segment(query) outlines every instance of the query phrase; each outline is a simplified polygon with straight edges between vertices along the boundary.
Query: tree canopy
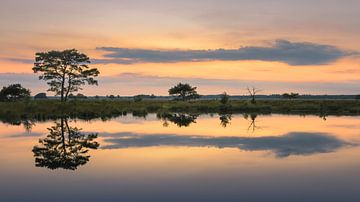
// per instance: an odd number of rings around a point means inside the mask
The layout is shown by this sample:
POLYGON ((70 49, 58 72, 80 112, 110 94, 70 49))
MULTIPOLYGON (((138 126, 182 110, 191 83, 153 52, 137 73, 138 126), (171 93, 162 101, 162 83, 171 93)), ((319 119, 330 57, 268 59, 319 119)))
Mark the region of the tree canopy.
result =
POLYGON ((177 99, 184 101, 188 100, 195 99, 199 98, 201 96, 196 92, 197 87, 193 87, 188 84, 184 84, 180 83, 175 86, 169 89, 169 95, 176 95, 177 97, 177 99))
POLYGON ((12 84, 10 85, 5 87, 4 86, 0 92, 0 101, 18 101, 30 97, 30 90, 22 87, 21 84, 12 84))
POLYGON ((33 69, 34 73, 42 73, 39 77, 40 80, 45 80, 50 87, 48 91, 56 92, 54 93, 61 96, 61 101, 66 101, 69 94, 82 90, 82 86, 86 84, 91 85, 96 85, 99 83, 95 79, 100 73, 97 68, 91 68, 87 65, 90 64, 90 60, 88 56, 73 49, 61 51, 56 51, 42 52, 36 53, 35 63, 33 69))
POLYGON ((289 93, 291 94, 287 93, 284 93, 282 96, 283 98, 288 99, 295 99, 299 97, 299 94, 297 93, 289 93))
POLYGON ((230 96, 225 92, 221 94, 220 97, 220 102, 224 105, 225 105, 229 102, 230 96))

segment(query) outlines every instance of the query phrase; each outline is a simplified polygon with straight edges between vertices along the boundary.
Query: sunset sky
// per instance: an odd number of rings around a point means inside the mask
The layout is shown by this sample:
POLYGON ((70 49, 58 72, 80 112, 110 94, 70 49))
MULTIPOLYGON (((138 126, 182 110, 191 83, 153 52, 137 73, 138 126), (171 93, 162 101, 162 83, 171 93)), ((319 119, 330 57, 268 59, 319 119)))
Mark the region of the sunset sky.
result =
POLYGON ((263 94, 294 92, 305 94, 360 94, 360 0, 190 0, 28 0, 0 0, 0 87, 12 83, 20 83, 31 90, 33 94, 46 91, 47 87, 44 81, 39 81, 32 69, 35 53, 40 51, 59 50, 75 48, 88 55, 92 61, 92 66, 100 69, 99 86, 85 88, 83 92, 88 95, 124 95, 149 94, 166 95, 168 88, 179 82, 187 82, 198 87, 199 94, 218 94, 225 91, 231 94, 245 94, 247 86, 262 89, 263 94))

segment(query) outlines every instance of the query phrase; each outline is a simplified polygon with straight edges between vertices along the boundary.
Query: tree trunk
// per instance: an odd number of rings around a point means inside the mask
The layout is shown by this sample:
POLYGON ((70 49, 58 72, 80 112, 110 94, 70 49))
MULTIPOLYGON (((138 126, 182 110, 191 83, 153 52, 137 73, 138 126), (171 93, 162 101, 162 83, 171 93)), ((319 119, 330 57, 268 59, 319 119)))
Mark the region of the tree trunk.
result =
POLYGON ((71 131, 66 118, 65 119, 64 123, 65 122, 66 129, 67 127, 68 134, 69 144, 71 141, 72 135, 72 131, 71 131))
POLYGON ((69 75, 68 82, 68 86, 65 96, 65 103, 67 101, 69 92, 70 92, 71 86, 71 79, 69 75))
POLYGON ((64 154, 64 158, 66 155, 66 144, 64 130, 64 120, 65 119, 61 118, 61 127, 60 125, 61 129, 62 143, 63 145, 62 146, 64 154))
POLYGON ((65 78, 65 69, 62 76, 61 92, 61 102, 64 102, 64 92, 65 78))
POLYGON ((186 93, 184 92, 179 93, 181 94, 182 100, 183 101, 187 100, 186 99, 186 93))

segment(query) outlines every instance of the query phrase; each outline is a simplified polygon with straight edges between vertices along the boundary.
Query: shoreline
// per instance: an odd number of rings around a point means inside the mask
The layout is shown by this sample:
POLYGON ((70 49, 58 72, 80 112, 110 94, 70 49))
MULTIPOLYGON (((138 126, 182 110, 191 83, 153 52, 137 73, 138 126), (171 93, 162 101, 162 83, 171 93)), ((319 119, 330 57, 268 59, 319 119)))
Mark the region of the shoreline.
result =
POLYGON ((331 115, 340 116, 360 116, 360 100, 257 100, 254 105, 248 100, 232 100, 226 104, 222 104, 217 100, 201 100, 184 102, 180 101, 161 101, 153 100, 133 101, 111 100, 71 100, 65 104, 57 100, 29 100, 31 101, 13 102, 0 102, 0 120, 12 121, 31 119, 39 120, 54 119, 65 116, 79 119, 110 118, 130 114, 134 116, 144 117, 149 113, 165 114, 172 113, 197 114, 208 114, 212 113, 223 114, 272 114, 305 115, 314 115, 324 117, 331 115))

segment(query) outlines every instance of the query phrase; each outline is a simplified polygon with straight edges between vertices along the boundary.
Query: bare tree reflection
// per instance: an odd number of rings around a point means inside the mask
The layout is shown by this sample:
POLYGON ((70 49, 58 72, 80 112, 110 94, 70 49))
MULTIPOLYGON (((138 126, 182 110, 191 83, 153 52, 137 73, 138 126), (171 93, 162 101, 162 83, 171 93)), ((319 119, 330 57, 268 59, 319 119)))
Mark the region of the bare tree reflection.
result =
POLYGON ((68 122, 66 118, 61 118, 60 122, 55 122, 55 125, 48 129, 49 133, 47 137, 39 140, 40 145, 34 146, 32 150, 34 154, 36 167, 45 167, 51 169, 56 169, 61 168, 65 169, 74 170, 79 166, 86 164, 91 156, 87 155, 89 149, 97 149, 100 144, 93 140, 97 139, 97 134, 93 133, 91 134, 87 134, 81 133, 81 129, 74 127, 69 126, 68 122))
POLYGON ((256 114, 244 114, 244 117, 245 119, 250 121, 249 128, 248 126, 248 131, 252 130, 250 131, 255 132, 255 130, 261 128, 257 126, 256 123, 256 119, 258 115, 256 114))
POLYGON ((173 113, 175 114, 169 113, 158 113, 157 116, 158 118, 163 120, 164 121, 163 126, 166 127, 170 124, 167 122, 171 122, 175 124, 179 127, 187 127, 191 125, 189 124, 195 123, 198 116, 198 115, 193 114, 173 113))

